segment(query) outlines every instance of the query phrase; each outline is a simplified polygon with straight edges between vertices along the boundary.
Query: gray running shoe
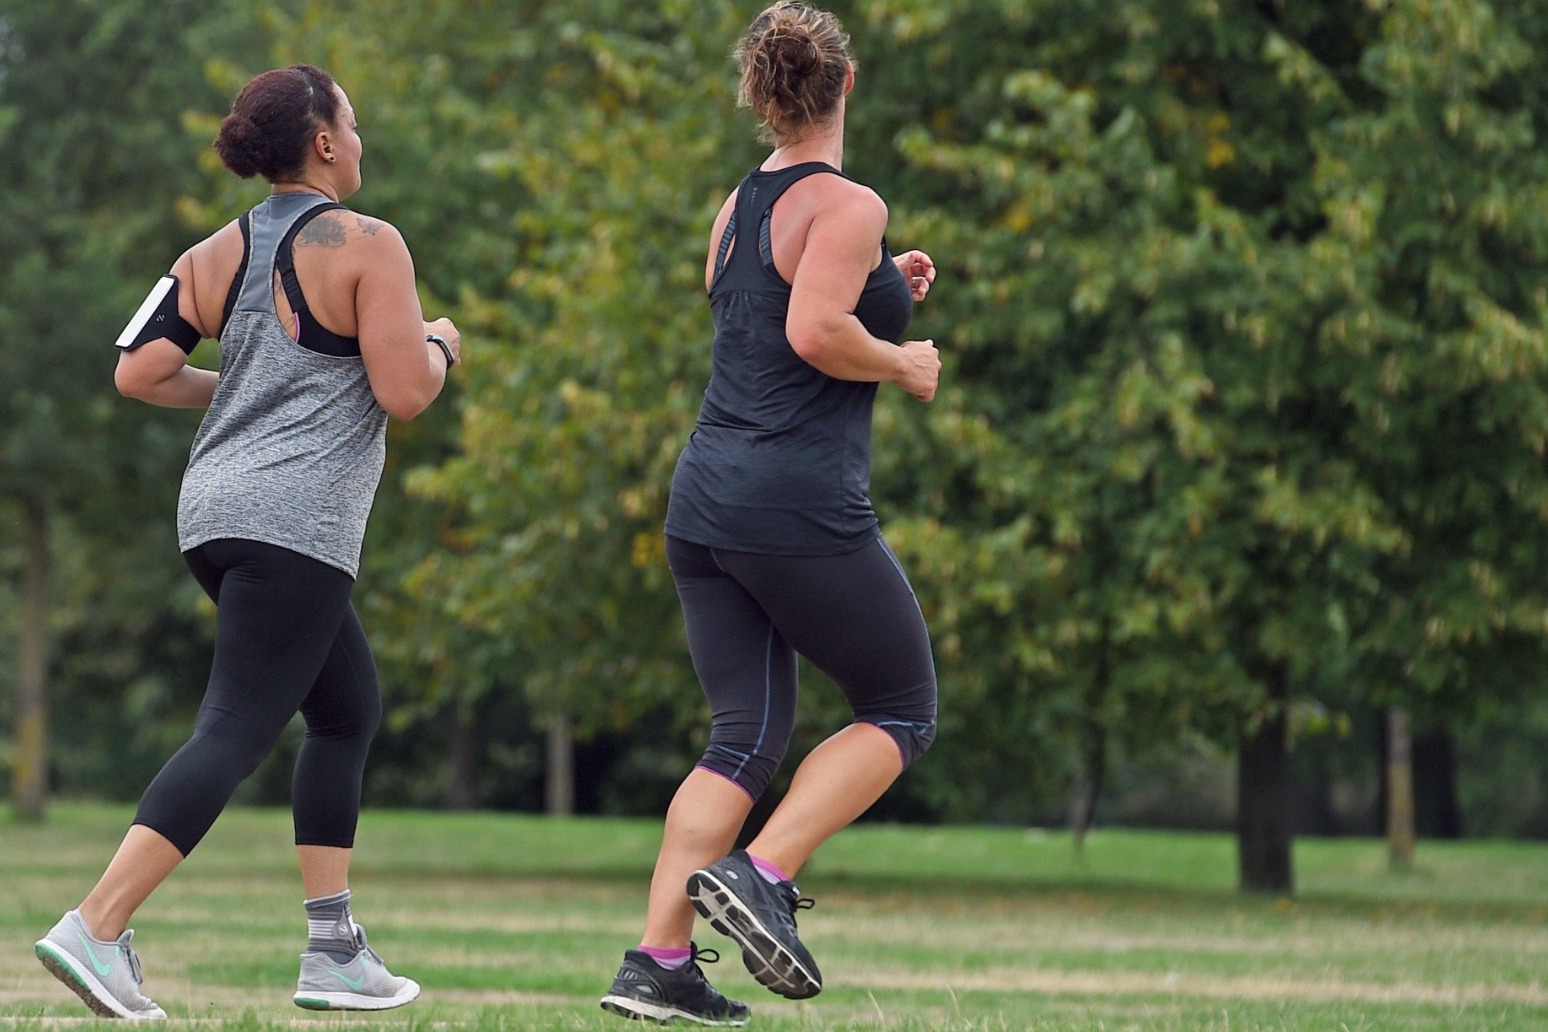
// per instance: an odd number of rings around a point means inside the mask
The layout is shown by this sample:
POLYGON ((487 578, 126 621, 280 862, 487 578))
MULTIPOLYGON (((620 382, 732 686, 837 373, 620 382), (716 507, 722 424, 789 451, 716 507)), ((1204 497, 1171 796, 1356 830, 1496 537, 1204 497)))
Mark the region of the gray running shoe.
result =
POLYGON ((698 961, 713 962, 720 958, 714 950, 699 950, 695 944, 690 944, 690 961, 674 971, 664 968, 641 950, 627 950, 622 964, 607 994, 599 1002, 603 1009, 627 1018, 670 1024, 679 1019, 710 1026, 740 1027, 748 1021, 749 1008, 741 1002, 727 999, 709 984, 698 965, 698 961))
POLYGON ((798 937, 794 912, 812 907, 814 901, 802 898, 795 884, 787 880, 774 885, 763 878, 744 850, 737 850, 727 857, 693 873, 687 881, 687 892, 697 912, 717 931, 734 939, 741 946, 744 964, 758 982, 774 992, 793 1000, 816 996, 822 989, 821 974, 813 958, 798 937))
POLYGON ((308 952, 301 954, 300 978, 292 1001, 298 1006, 310 1010, 386 1010, 410 1003, 420 995, 420 986, 411 979, 392 975, 378 954, 368 946, 364 929, 354 924, 355 941, 358 953, 346 963, 341 963, 324 953, 308 952))
POLYGON ((114 942, 97 940, 89 934, 77 911, 73 910, 64 915, 47 935, 35 943, 35 954, 47 969, 81 998, 92 1011, 100 1016, 144 1020, 166 1019, 166 1013, 138 990, 144 979, 137 954, 130 946, 134 931, 128 929, 114 942))

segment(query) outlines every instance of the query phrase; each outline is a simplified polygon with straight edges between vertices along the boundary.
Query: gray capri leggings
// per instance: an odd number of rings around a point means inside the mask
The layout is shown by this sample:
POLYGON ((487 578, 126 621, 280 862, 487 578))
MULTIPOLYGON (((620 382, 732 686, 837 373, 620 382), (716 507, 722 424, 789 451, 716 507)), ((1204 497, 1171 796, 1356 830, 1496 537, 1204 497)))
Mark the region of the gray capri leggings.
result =
POLYGON ((794 725, 797 697, 797 654, 804 656, 839 685, 858 722, 876 725, 894 738, 906 768, 930 746, 936 731, 937 683, 927 628, 917 600, 897 559, 880 537, 850 553, 826 556, 776 556, 711 548, 667 535, 667 555, 683 611, 692 662, 713 713, 711 740, 698 766, 728 778, 755 800, 763 793, 784 756, 794 725))

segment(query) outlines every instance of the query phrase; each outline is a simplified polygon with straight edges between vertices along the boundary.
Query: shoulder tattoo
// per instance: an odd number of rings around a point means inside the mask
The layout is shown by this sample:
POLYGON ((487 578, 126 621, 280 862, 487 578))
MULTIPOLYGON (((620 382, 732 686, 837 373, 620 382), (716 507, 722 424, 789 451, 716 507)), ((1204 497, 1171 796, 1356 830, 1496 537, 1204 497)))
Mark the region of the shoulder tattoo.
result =
POLYGON ((304 226, 295 238, 295 245, 299 247, 342 247, 347 241, 347 232, 345 228, 332 212, 326 212, 314 218, 304 226))

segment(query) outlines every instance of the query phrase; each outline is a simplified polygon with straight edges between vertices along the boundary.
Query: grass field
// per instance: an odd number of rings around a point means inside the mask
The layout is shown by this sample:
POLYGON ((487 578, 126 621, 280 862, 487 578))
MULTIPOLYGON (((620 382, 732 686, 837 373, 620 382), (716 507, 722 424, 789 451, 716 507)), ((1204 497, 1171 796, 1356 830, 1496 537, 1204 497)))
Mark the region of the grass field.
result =
MULTIPOLYGON (((801 915, 801 932, 825 971, 825 992, 801 1004, 773 997, 751 980, 731 945, 701 925, 700 945, 718 947, 726 959, 705 969, 719 988, 753 1006, 752 1029, 1006 1030, 1214 1030, 1536 1030, 1548 1025, 1548 846, 1503 843, 1422 843, 1414 871, 1391 874, 1379 842, 1303 840, 1295 850, 1298 890, 1294 899, 1243 897, 1235 892, 1234 843, 1224 836, 1101 831, 1077 857, 1066 834, 1009 829, 854 827, 829 844, 799 879, 818 907, 801 915)), ((306 1013, 290 1004, 304 928, 286 812, 233 809, 133 922, 149 993, 175 1021, 237 1031, 356 1025, 407 1029, 640 1030, 597 1007, 623 949, 635 944, 659 825, 648 821, 370 811, 362 821, 353 880, 357 916, 392 967, 426 986, 411 1007, 375 1015, 306 1013)), ((31 944, 94 883, 131 815, 125 808, 60 804, 43 827, 0 824, 0 1028, 95 1024, 84 1007, 36 963, 31 944)))

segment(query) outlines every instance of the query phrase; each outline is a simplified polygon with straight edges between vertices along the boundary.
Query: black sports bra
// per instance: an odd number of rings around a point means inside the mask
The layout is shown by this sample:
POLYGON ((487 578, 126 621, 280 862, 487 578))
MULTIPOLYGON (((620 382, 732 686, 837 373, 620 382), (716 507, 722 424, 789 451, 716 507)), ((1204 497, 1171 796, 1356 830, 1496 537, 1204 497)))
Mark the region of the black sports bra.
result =
MULTIPOLYGON (((298 321, 297 343, 307 350, 335 357, 358 357, 361 353, 358 338, 339 335, 321 325, 311 313, 301 288, 294 267, 293 248, 295 236, 311 219, 324 212, 334 210, 349 210, 341 203, 319 204, 298 218, 281 242, 277 252, 276 264, 287 299, 298 321)), ((244 257, 235 275, 224 306, 221 323, 222 334, 237 301, 247 269, 251 245, 251 211, 240 216, 239 224, 244 243, 244 257)))

